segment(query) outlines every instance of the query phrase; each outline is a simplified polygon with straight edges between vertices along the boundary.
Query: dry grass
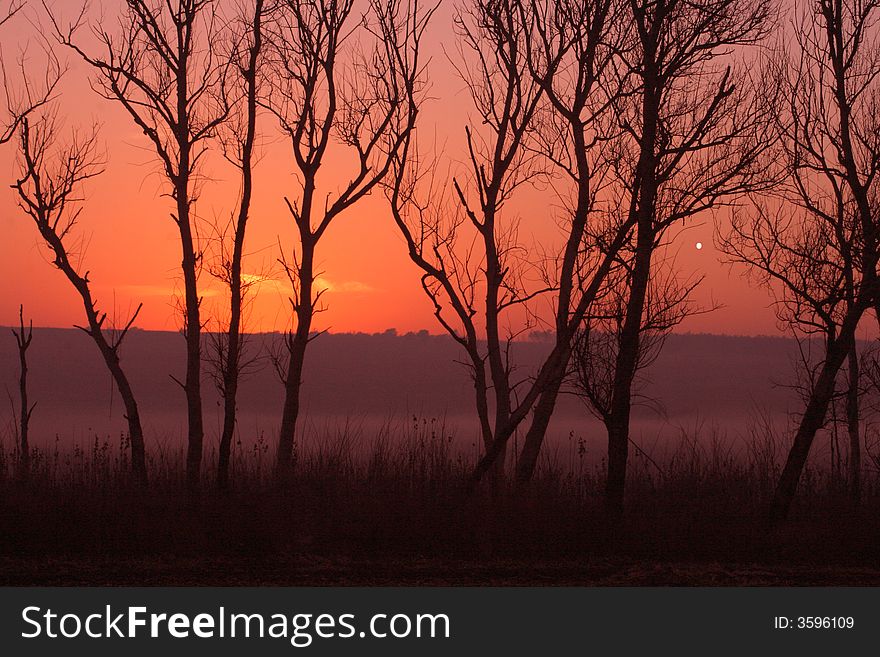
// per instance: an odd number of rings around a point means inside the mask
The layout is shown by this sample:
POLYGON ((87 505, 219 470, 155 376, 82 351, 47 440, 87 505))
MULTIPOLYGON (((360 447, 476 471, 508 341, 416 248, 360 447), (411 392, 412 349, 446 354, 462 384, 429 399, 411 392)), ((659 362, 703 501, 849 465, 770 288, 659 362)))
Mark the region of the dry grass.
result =
POLYGON ((133 488, 127 478, 128 446, 124 436, 114 441, 97 439, 86 449, 35 451, 27 479, 15 472, 16 454, 0 449, 0 560, 0 580, 10 583, 58 582, 59 571, 50 564, 71 563, 69 580, 129 584, 134 576, 153 583, 287 583, 365 582, 378 575, 377 563, 397 564, 378 578, 384 583, 411 583, 420 563, 436 570, 432 582, 485 583, 532 583, 542 568, 554 583, 636 583, 642 580, 621 573, 690 571, 679 583, 737 582, 718 572, 760 572, 765 582, 807 583, 818 564, 831 572, 821 580, 853 582, 852 573, 876 563, 880 547, 880 485, 875 474, 867 473, 861 507, 852 508, 839 475, 813 462, 805 474, 792 521, 773 531, 762 526, 761 517, 781 464, 771 435, 732 443, 717 436, 683 436, 664 450, 648 454, 634 448, 628 486, 628 515, 621 524, 607 524, 602 513, 604 462, 590 463, 581 442, 574 435, 546 453, 527 495, 488 489, 469 499, 461 494, 474 457, 460 453, 442 421, 414 418, 403 424, 390 423, 371 435, 351 423, 324 431, 298 447, 294 480, 281 489, 272 481, 272 449, 264 438, 235 447, 232 491, 219 493, 211 477, 214 453, 207 452, 204 486, 197 500, 187 497, 183 484, 182 449, 154 449, 150 456, 150 487, 133 488), (211 563, 251 564, 245 568, 210 568, 211 563), (508 565, 521 564, 521 576, 508 565))

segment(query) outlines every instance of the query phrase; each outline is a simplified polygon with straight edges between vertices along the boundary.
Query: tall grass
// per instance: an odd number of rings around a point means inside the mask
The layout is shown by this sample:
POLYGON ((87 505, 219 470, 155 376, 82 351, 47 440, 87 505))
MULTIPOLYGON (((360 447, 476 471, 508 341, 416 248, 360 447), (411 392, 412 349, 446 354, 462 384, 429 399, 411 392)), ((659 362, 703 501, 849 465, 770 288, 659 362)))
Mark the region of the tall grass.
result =
POLYGON ((149 453, 150 486, 144 490, 129 483, 129 445, 124 434, 64 450, 59 439, 50 450, 34 450, 27 478, 16 470, 17 457, 10 441, 0 447, 0 557, 75 556, 79 559, 148 557, 166 559, 220 555, 276 560, 304 554, 331 559, 374 558, 513 558, 530 560, 561 558, 643 558, 763 561, 777 559, 874 560, 880 540, 877 517, 880 489, 876 468, 866 470, 861 509, 852 509, 839 483, 818 457, 810 463, 803 478, 793 522, 782 530, 766 531, 759 522, 781 468, 783 440, 770 427, 754 425, 746 436, 732 440, 713 429, 682 430, 676 438, 648 448, 634 445, 628 478, 627 516, 623 524, 607 525, 602 510, 606 463, 589 455, 585 441, 572 433, 545 451, 530 489, 523 496, 488 486, 469 499, 462 495, 476 455, 462 446, 442 419, 413 417, 368 430, 354 419, 336 426, 314 427, 298 444, 294 478, 282 489, 272 478, 275 455, 265 435, 234 444, 232 490, 220 494, 211 477, 217 453, 208 449, 203 490, 197 500, 185 495, 183 449, 162 444, 149 453))

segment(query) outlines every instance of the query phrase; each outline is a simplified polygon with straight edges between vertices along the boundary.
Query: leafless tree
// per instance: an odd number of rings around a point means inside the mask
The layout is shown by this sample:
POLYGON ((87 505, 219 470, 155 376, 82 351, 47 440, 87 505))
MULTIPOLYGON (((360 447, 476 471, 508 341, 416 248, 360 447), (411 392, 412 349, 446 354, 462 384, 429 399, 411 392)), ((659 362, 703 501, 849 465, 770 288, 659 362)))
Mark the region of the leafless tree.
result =
POLYGON ((591 2, 531 3, 526 22, 529 35, 528 71, 546 93, 546 109, 539 115, 535 147, 553 166, 553 170, 563 180, 555 183, 565 212, 557 220, 564 228, 564 248, 548 261, 544 276, 556 293, 552 331, 555 337, 554 350, 546 364, 552 364, 552 374, 536 399, 532 420, 517 461, 516 482, 520 489, 531 480, 570 359, 573 341, 590 308, 602 297, 619 264, 618 252, 625 247, 632 225, 633 217, 608 215, 608 179, 615 158, 610 146, 619 130, 612 111, 626 90, 615 73, 617 54, 628 47, 629 35, 624 26, 625 3, 615 0, 595 0, 591 2), (555 67, 547 66, 554 48, 561 55, 555 67))
POLYGON ((457 14, 456 27, 464 47, 459 71, 469 90, 477 118, 465 131, 468 154, 466 175, 451 177, 447 203, 437 163, 424 164, 413 145, 397 166, 389 194, 392 212, 412 260, 422 271, 422 286, 434 305, 436 319, 465 350, 474 381, 484 452, 471 477, 471 487, 493 468, 499 473, 507 443, 530 412, 535 411, 521 462, 535 461, 569 363, 573 335, 614 265, 616 250, 622 247, 630 230, 624 223, 608 228, 605 253, 584 242, 607 165, 601 148, 610 98, 620 90, 602 80, 620 36, 614 29, 617 3, 611 1, 522 3, 515 0, 477 0, 457 14), (562 191, 561 246, 546 257, 547 267, 533 266, 535 247, 520 240, 517 224, 504 211, 520 187, 558 178, 562 191), (521 331, 508 328, 511 308, 527 309, 532 301, 552 295, 554 343, 535 375, 518 381, 511 363, 510 348, 521 331))
MULTIPOLYGON (((791 301, 775 293, 778 323, 792 334, 799 347, 799 356, 795 361, 795 383, 791 385, 805 405, 809 403, 817 375, 829 344, 835 340, 839 332, 838 322, 855 299, 855 287, 858 277, 854 270, 852 255, 842 259, 838 253, 836 277, 831 279, 821 275, 824 264, 817 264, 812 269, 816 276, 813 280, 803 280, 802 293, 812 298, 812 308, 824 306, 822 313, 811 316, 804 312, 793 313, 791 301)), ((861 354, 857 341, 853 340, 846 358, 846 368, 842 368, 830 400, 824 427, 829 434, 831 465, 831 484, 836 487, 842 478, 841 473, 844 456, 839 444, 839 429, 842 424, 847 436, 847 476, 845 481, 852 503, 857 506, 861 497, 862 396, 867 392, 866 388, 876 384, 874 377, 876 359, 875 350, 863 349, 861 354)), ((852 220, 848 217, 838 225, 842 243, 847 242, 845 223, 852 220)), ((854 244, 850 241, 849 247, 851 255, 854 244)), ((766 278, 762 282, 766 284, 772 282, 766 278)))
POLYGON ((469 205, 464 183, 452 178, 453 200, 446 204, 447 189, 438 189, 435 171, 420 171, 415 150, 409 152, 412 162, 401 160, 390 197, 393 216, 408 245, 409 256, 423 270, 422 287, 433 303, 437 320, 467 353, 475 388, 477 410, 485 454, 493 448, 496 434, 504 431, 509 423, 513 404, 513 388, 501 318, 505 310, 523 304, 527 295, 518 285, 523 268, 521 246, 516 243, 516 228, 502 225, 499 209, 522 186, 541 173, 539 159, 525 150, 523 143, 532 125, 543 92, 527 75, 522 21, 513 2, 477 2, 458 12, 455 19, 456 30, 466 49, 459 71, 468 88, 481 125, 475 131, 469 125, 465 130, 476 201, 469 205), (464 232, 471 227, 475 230, 473 251, 464 232), (485 321, 485 349, 481 343, 479 321, 485 321), (428 181, 427 190, 417 188, 421 177, 428 181), (484 140, 480 127, 488 126, 488 135, 484 140), (489 411, 494 401, 494 423, 489 411), (478 299, 481 292, 485 295, 485 305, 478 299), (470 59, 478 63, 466 69, 470 59))
MULTIPOLYGON (((786 178, 777 198, 755 201, 753 211, 738 213, 722 246, 733 260, 749 264, 751 272, 774 291, 780 319, 802 337, 822 337, 822 357, 810 360, 805 407, 771 505, 770 518, 776 522, 787 516, 814 438, 825 424, 843 362, 855 359, 855 333, 866 310, 878 307, 877 260, 877 175, 880 164, 880 118, 878 114, 878 24, 880 4, 874 0, 817 0, 799 8, 794 26, 796 38, 781 44, 768 67, 784 101, 775 113, 779 147, 769 164, 778 165, 786 178)), ((857 368, 850 367, 850 378, 857 376, 857 368)))
POLYGON ((100 155, 97 150, 97 132, 75 134, 68 145, 58 144, 58 122, 53 113, 44 112, 37 120, 27 117, 20 122, 19 175, 13 186, 17 193, 20 208, 32 219, 42 238, 51 251, 54 265, 64 274, 81 298, 88 324, 80 327, 96 344, 123 400, 129 429, 132 473, 138 482, 145 483, 147 478, 144 439, 137 403, 129 381, 121 366, 119 353, 122 343, 139 312, 140 304, 123 328, 111 337, 105 325, 107 315, 99 310, 90 286, 89 272, 80 273, 81 265, 74 260, 83 256, 82 252, 76 253, 77 245, 70 243, 81 212, 82 186, 101 172, 100 155))
POLYGON ((126 0, 117 30, 99 23, 91 26, 92 36, 101 44, 94 53, 80 41, 80 30, 87 26, 85 6, 73 21, 66 24, 49 11, 57 37, 95 71, 94 89, 103 97, 120 104, 149 141, 156 154, 175 205, 171 217, 179 231, 184 289, 184 335, 186 342, 186 374, 181 384, 187 399, 188 433, 186 474, 189 491, 194 491, 199 483, 204 435, 201 390, 202 323, 198 282, 202 253, 198 238, 198 222, 194 206, 198 199, 200 186, 199 166, 207 150, 207 142, 225 118, 228 110, 222 93, 216 93, 225 78, 228 63, 217 56, 218 27, 215 0, 126 0))
POLYGON ((288 473, 293 462, 302 377, 307 345, 315 337, 312 326, 315 314, 321 311, 323 290, 316 288, 316 248, 332 222, 371 192, 383 180, 414 127, 415 111, 411 104, 411 89, 421 83, 422 69, 418 60, 420 42, 434 9, 423 10, 415 0, 371 0, 366 14, 358 19, 353 0, 283 0, 274 12, 271 35, 272 70, 268 107, 275 114, 290 144, 297 170, 298 196, 284 197, 298 233, 298 248, 281 259, 293 288, 292 302, 294 326, 287 337, 287 364, 280 364, 285 393, 277 456, 279 475, 288 473), (335 148, 354 156, 355 171, 337 193, 319 190, 318 180, 330 151, 335 148))
MULTIPOLYGON (((15 136, 21 120, 47 103, 52 97, 64 71, 51 48, 43 49, 44 61, 35 68, 42 68, 43 72, 41 76, 36 76, 33 65, 28 65, 25 53, 21 54, 16 63, 20 73, 17 80, 13 81, 4 53, 0 50, 0 73, 6 104, 6 116, 0 128, 0 144, 8 143, 15 136)), ((12 0, 0 8, 0 29, 5 30, 9 28, 6 24, 25 9, 25 0, 12 0)))
MULTIPOLYGON (((631 268, 623 266, 615 270, 604 293, 592 307, 576 337, 572 362, 571 385, 574 393, 584 401, 589 411, 604 423, 609 432, 613 421, 612 412, 616 367, 627 304, 631 290, 629 283, 631 268)), ((662 259, 655 254, 652 274, 646 297, 639 340, 639 350, 631 392, 633 404, 642 403, 656 409, 659 401, 642 395, 643 380, 638 374, 656 361, 670 332, 688 317, 711 310, 697 305, 690 296, 702 280, 702 276, 680 280, 674 257, 662 259)), ((624 262, 632 262, 632 251, 627 249, 624 262)))
POLYGON ((12 0, 11 2, 5 3, 5 5, 0 11, 0 27, 1 27, 10 20, 24 8, 25 4, 24 0, 12 0))
POLYGON ((220 130, 220 139, 226 158, 236 166, 241 176, 241 193, 237 210, 230 221, 229 230, 218 230, 219 259, 208 270, 228 287, 230 295, 229 322, 215 336, 214 347, 217 369, 217 384, 224 401, 223 422, 219 445, 217 482, 221 489, 228 489, 231 447, 236 425, 237 392, 244 365, 243 307, 250 282, 243 281, 242 270, 246 234, 253 194, 253 172, 256 156, 258 110, 260 101, 260 67, 263 62, 264 26, 268 11, 266 0, 255 0, 240 8, 239 14, 232 22, 231 48, 237 82, 229 85, 229 115, 220 130), (228 234, 231 230, 232 235, 231 244, 228 234))
POLYGON ((610 515, 622 513, 629 443, 634 380, 647 352, 643 340, 654 341, 658 330, 653 323, 661 316, 659 335, 678 320, 691 288, 687 284, 668 288, 668 277, 652 290, 652 279, 658 275, 655 255, 673 229, 700 214, 729 204, 759 181, 758 157, 767 144, 762 135, 765 118, 763 103, 748 97, 745 78, 733 71, 733 49, 758 43, 766 33, 770 17, 768 5, 750 0, 662 0, 649 2, 630 0, 627 20, 633 33, 633 46, 620 54, 619 70, 630 93, 620 95, 614 109, 622 131, 613 168, 614 184, 622 190, 620 210, 632 218, 635 231, 621 261, 625 293, 619 303, 620 325, 615 330, 613 369, 607 407, 601 411, 608 431, 608 473, 605 502, 610 515))
MULTIPOLYGON (((0 131, 0 144, 8 142, 15 134, 20 117, 24 113, 14 107, 14 103, 11 96, 9 84, 6 73, 6 67, 4 59, 0 54, 0 71, 2 71, 3 80, 7 103, 7 107, 9 119, 6 125, 0 131)), ((0 29, 24 8, 24 0, 13 0, 0 10, 0 29)))
POLYGON ((11 329, 17 344, 19 356, 19 403, 20 401, 18 443, 20 472, 23 476, 27 474, 30 460, 29 427, 30 420, 36 403, 30 404, 28 397, 28 368, 27 353, 32 341, 32 320, 25 328, 23 305, 20 305, 19 314, 19 330, 11 329))

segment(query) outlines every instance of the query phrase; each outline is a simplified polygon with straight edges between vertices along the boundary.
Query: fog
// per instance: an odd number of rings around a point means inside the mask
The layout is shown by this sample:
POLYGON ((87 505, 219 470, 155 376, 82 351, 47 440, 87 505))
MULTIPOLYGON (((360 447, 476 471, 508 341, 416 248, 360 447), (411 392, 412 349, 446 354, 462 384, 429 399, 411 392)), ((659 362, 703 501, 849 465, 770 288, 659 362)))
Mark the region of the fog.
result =
MULTIPOLYGON (((325 334, 314 340, 307 357, 301 427, 306 441, 323 440, 345 431, 368 442, 383 426, 392 428, 396 436, 418 424, 450 437, 464 450, 477 449, 472 385, 458 345, 445 336, 385 334, 325 334)), ((655 453, 683 431, 704 440, 714 435, 735 442, 742 439, 758 414, 768 415, 777 425, 798 408, 797 395, 786 385, 792 381, 795 342, 783 338, 700 335, 672 335, 657 362, 644 372, 641 392, 646 401, 634 410, 634 442, 655 453)), ((88 445, 96 440, 115 440, 126 428, 122 406, 95 346, 83 332, 73 329, 35 329, 29 356, 30 398, 37 403, 31 423, 31 443, 38 447, 88 445)), ((177 448, 185 442, 185 397, 172 376, 182 379, 184 343, 180 334, 135 330, 128 337, 121 357, 139 401, 148 447, 177 448)), ((269 355, 280 351, 281 335, 250 335, 247 349, 252 362, 239 393, 239 435, 245 447, 260 439, 274 445, 284 391, 269 355)), ((591 454, 600 454, 604 438, 602 428, 576 396, 563 394, 549 431, 551 445, 565 452, 581 438, 591 454)), ((17 405, 18 357, 12 334, 0 342, 0 381, 6 396, 1 414, 3 439, 9 445, 13 435, 13 404, 17 405)), ((520 378, 527 380, 551 345, 535 338, 518 344, 512 354, 520 378)), ((207 363, 204 384, 207 446, 215 445, 221 420, 220 400, 207 363)))

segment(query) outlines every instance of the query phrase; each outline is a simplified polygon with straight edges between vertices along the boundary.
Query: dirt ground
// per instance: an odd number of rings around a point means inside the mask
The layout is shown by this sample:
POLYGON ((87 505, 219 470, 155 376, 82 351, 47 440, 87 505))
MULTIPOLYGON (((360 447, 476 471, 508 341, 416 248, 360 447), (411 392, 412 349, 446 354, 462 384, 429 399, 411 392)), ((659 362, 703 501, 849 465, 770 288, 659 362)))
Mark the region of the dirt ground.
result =
POLYGON ((880 569, 745 564, 697 563, 662 563, 606 560, 541 562, 505 561, 482 563, 461 561, 415 560, 404 562, 388 562, 328 559, 317 556, 301 556, 290 560, 206 559, 185 559, 89 560, 0 558, 0 584, 7 586, 189 586, 202 585, 225 586, 876 586, 880 585, 880 569))

